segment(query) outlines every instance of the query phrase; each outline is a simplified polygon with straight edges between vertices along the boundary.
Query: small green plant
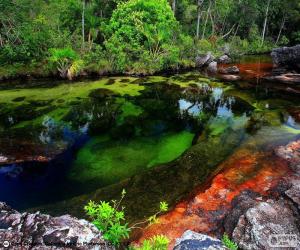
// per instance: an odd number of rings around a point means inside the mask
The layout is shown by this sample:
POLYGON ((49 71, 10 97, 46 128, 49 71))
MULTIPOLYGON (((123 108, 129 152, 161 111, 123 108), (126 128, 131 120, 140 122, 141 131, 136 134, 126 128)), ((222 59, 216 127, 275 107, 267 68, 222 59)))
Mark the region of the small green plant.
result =
POLYGON ((169 240, 166 236, 162 235, 157 235, 147 240, 144 240, 141 246, 139 247, 134 247, 130 249, 132 250, 167 250, 169 244, 169 240))
MULTIPOLYGON (((86 213, 92 220, 92 222, 103 234, 104 239, 110 241, 113 245, 118 246, 123 239, 129 238, 129 235, 132 229, 137 229, 143 224, 150 224, 157 223, 158 219, 157 216, 161 213, 165 213, 168 209, 168 204, 165 202, 160 202, 159 211, 145 220, 134 224, 135 225, 130 226, 126 223, 125 218, 124 208, 121 204, 126 194, 126 190, 123 190, 119 201, 113 200, 109 202, 101 201, 98 203, 91 201, 84 207, 86 213)), ((158 236, 153 238, 144 244, 150 244, 163 245, 162 243, 166 242, 166 239, 160 236, 158 236)), ((163 248, 150 248, 153 249, 165 249, 163 248)))
POLYGON ((222 241, 225 246, 231 250, 238 250, 238 245, 230 239, 228 235, 225 233, 222 238, 222 241))
POLYGON ((77 60, 79 60, 79 56, 77 54, 74 50, 70 48, 66 48, 60 49, 53 48, 49 50, 50 54, 49 61, 53 63, 56 67, 59 72, 61 77, 63 78, 67 78, 70 69, 73 71, 78 70, 79 66, 82 65, 82 62, 77 60), (73 69, 72 67, 73 64, 73 69))

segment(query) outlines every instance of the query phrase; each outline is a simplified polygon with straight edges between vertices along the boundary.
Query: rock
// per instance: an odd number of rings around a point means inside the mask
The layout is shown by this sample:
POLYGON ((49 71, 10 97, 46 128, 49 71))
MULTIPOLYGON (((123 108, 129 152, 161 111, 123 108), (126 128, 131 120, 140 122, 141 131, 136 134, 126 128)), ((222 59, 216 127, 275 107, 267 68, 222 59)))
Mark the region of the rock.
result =
POLYGON ((275 154, 281 158, 286 160, 290 163, 289 164, 294 170, 299 171, 300 169, 300 140, 292 142, 285 146, 281 146, 275 149, 275 154))
POLYGON ((212 73, 216 73, 218 69, 217 68, 217 62, 213 61, 208 65, 208 66, 207 70, 212 73))
POLYGON ((248 190, 241 193, 241 194, 234 198, 231 204, 232 204, 233 209, 229 212, 224 221, 224 225, 225 231, 228 235, 232 235, 233 232, 235 228, 236 227, 240 217, 249 209, 257 204, 257 202, 260 198, 260 196, 256 193, 250 190, 248 190))
POLYGON ((241 77, 237 75, 228 75, 222 74, 218 77, 222 80, 225 81, 229 81, 229 82, 233 81, 237 81, 241 80, 241 77))
POLYGON ((273 76, 269 76, 262 78, 268 81, 273 81, 286 84, 300 84, 300 74, 286 73, 288 74, 277 75, 273 76))
POLYGON ((211 237, 207 235, 198 233, 188 230, 180 238, 176 240, 176 244, 175 245, 174 250, 224 250, 229 249, 224 246, 220 240, 211 237))
POLYGON ((68 215, 57 217, 52 217, 48 215, 41 214, 38 212, 33 214, 27 213, 20 213, 12 209, 4 203, 0 202, 0 244, 5 241, 9 241, 11 247, 15 249, 25 249, 23 250, 32 249, 94 249, 114 249, 111 245, 104 240, 101 234, 94 225, 84 220, 77 219, 68 215))
POLYGON ((286 47, 274 49, 273 50, 271 54, 273 61, 273 62, 276 66, 283 67, 287 67, 291 68, 300 69, 300 45, 297 45, 293 47, 286 47))
POLYGON ((218 58, 217 62, 223 64, 227 64, 231 62, 231 58, 227 55, 226 54, 218 58))
POLYGON ((211 52, 209 52, 205 55, 198 55, 195 60, 196 62, 196 67, 202 68, 200 67, 208 66, 214 59, 214 58, 211 52))
POLYGON ((296 236, 299 240, 300 234, 299 230, 297 227, 297 219, 289 205, 283 200, 276 201, 272 200, 266 200, 268 201, 257 202, 257 204, 249 209, 240 217, 236 227, 233 232, 232 235, 233 240, 238 243, 240 248, 246 250, 250 250, 273 249, 270 244, 273 235, 291 234, 296 236))
POLYGON ((296 184, 292 185, 292 187, 288 189, 285 193, 295 204, 297 204, 299 210, 300 208, 300 180, 298 184, 296 184))
POLYGON ((219 73, 224 74, 229 74, 233 75, 235 74, 239 74, 240 71, 238 67, 236 66, 230 66, 232 67, 224 68, 219 69, 219 73))

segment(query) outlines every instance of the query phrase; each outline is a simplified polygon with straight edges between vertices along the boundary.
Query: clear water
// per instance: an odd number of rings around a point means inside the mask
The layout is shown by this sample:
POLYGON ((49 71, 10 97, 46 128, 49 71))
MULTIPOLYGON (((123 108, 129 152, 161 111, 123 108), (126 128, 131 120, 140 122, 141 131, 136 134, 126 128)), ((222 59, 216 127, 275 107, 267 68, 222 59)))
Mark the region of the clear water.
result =
POLYGON ((262 129, 278 130, 283 137, 274 138, 274 144, 293 138, 299 134, 299 124, 289 113, 290 108, 300 107, 300 101, 297 96, 287 95, 277 89, 265 91, 264 85, 252 87, 244 84, 225 84, 204 78, 198 71, 184 74, 164 77, 156 76, 143 78, 121 77, 105 78, 101 80, 72 83, 33 83, 30 87, 2 85, 0 92, 0 162, 7 158, 11 163, 0 166, 0 199, 21 210, 38 209, 55 214, 69 213, 80 216, 84 205, 90 199, 110 199, 118 197, 122 188, 127 188, 128 194, 125 204, 131 219, 140 218, 154 210, 160 200, 166 200, 172 205, 206 179, 213 170, 248 137, 254 135, 262 129))

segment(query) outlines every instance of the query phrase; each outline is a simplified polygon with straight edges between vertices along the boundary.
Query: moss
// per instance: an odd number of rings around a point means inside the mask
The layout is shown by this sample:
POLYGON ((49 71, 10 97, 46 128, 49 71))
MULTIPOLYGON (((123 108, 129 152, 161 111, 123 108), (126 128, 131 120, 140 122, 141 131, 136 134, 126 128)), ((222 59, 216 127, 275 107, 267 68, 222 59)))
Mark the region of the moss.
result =
POLYGON ((112 141, 105 137, 98 137, 94 138, 83 148, 79 152, 76 161, 69 174, 69 178, 80 182, 95 181, 104 185, 112 184, 141 172, 158 164, 172 161, 182 154, 186 149, 190 147, 193 139, 193 134, 186 132, 182 132, 177 134, 167 134, 157 138, 150 138, 140 137, 126 142, 124 141, 112 141))

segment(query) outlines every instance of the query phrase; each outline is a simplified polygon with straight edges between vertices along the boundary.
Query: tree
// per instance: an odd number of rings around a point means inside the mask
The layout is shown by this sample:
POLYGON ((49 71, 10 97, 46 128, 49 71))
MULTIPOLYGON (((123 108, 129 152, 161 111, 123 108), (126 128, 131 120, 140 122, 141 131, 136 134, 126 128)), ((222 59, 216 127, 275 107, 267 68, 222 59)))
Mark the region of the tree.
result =
POLYGON ((118 71, 124 71, 133 66, 133 62, 143 58, 149 60, 158 66, 169 60, 172 60, 172 54, 176 49, 174 45, 176 41, 176 36, 179 26, 175 18, 170 6, 166 0, 130 0, 127 2, 119 4, 117 8, 113 13, 106 30, 107 41, 105 43, 106 48, 110 51, 115 64, 118 71))

